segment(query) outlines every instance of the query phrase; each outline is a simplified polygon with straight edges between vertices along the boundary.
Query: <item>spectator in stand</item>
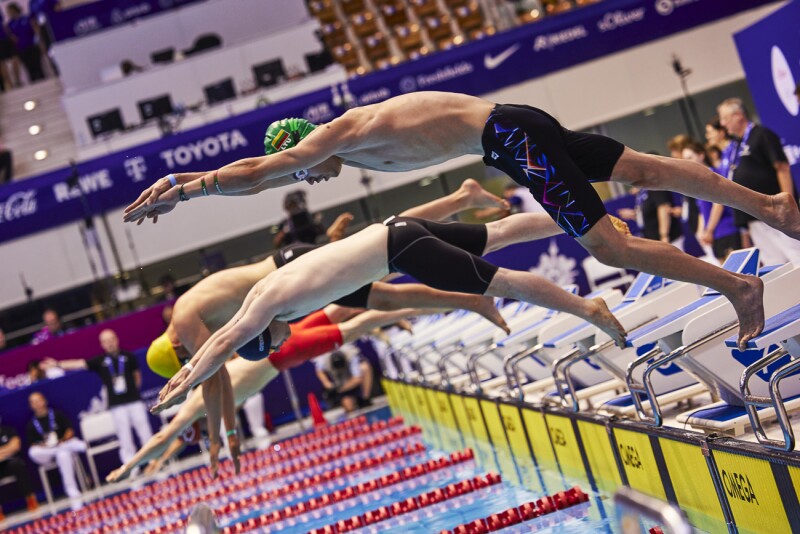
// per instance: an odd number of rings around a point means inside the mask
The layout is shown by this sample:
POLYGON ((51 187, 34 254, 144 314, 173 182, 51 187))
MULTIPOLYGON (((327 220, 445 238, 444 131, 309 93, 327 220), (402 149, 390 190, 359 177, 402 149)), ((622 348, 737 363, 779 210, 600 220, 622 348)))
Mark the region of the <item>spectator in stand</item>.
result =
POLYGON ((60 318, 57 312, 52 309, 46 309, 43 313, 42 319, 44 323, 44 327, 35 334, 32 341, 33 346, 48 340, 60 337, 69 332, 63 326, 60 318))
POLYGON ((10 182, 13 178, 13 156, 11 151, 1 139, 0 142, 0 185, 10 182))
POLYGON ((174 310, 174 306, 170 304, 166 304, 162 310, 161 316, 165 327, 168 326, 172 319, 173 312, 174 310))
POLYGON ((672 193, 668 191, 660 191, 632 188, 631 192, 635 197, 635 204, 633 209, 627 208, 618 209, 618 216, 623 219, 636 221, 644 238, 672 244, 678 248, 683 248, 683 234, 679 218, 674 214, 678 211, 674 206, 672 193))
MULTIPOLYGON (((698 226, 697 238, 707 255, 715 257, 721 264, 731 251, 743 248, 739 230, 734 222, 734 213, 730 207, 712 203, 704 200, 697 200, 700 211, 700 218, 698 226)), ((709 158, 706 156, 704 147, 701 143, 693 141, 684 148, 683 155, 685 159, 711 167, 709 158)))
POLYGON ((120 350, 118 335, 113 330, 105 329, 99 334, 99 341, 104 353, 103 355, 87 360, 80 359, 56 361, 51 359, 46 361, 45 366, 49 368, 55 366, 65 370, 89 370, 98 375, 108 393, 108 407, 112 414, 120 444, 119 454, 123 464, 127 463, 134 455, 137 449, 132 438, 134 430, 142 446, 153 437, 148 414, 140 395, 141 385, 141 374, 136 357, 132 353, 120 350))
MULTIPOLYGON (((35 511, 38 507, 38 503, 31 484, 25 462, 19 455, 22 448, 21 441, 14 428, 9 426, 4 426, 0 424, 0 479, 11 475, 15 478, 20 492, 25 498, 28 511, 35 511)), ((5 518, 1 507, 0 508, 0 522, 5 518)))
POLYGON ((29 403, 34 416, 27 426, 27 438, 30 445, 29 456, 36 463, 40 465, 47 464, 55 460, 62 478, 65 492, 69 498, 72 509, 76 510, 82 507, 81 494, 76 481, 73 462, 73 454, 85 452, 86 444, 75 436, 72 423, 61 411, 49 408, 47 401, 43 394, 39 392, 33 392, 29 397, 29 403))
POLYGON ((274 239, 274 247, 283 247, 297 242, 315 244, 318 238, 325 234, 325 228, 321 225, 319 217, 309 212, 306 200, 306 195, 304 191, 294 191, 285 195, 283 205, 287 218, 279 226, 279 230, 274 239))
MULTIPOLYGON (((724 155, 720 174, 728 177, 736 183, 761 193, 772 194, 787 192, 797 196, 789 164, 778 135, 763 126, 753 123, 741 99, 731 98, 722 102, 718 107, 720 122, 732 140, 724 155)), ((790 261, 796 265, 800 265, 800 241, 785 237, 783 233, 774 231, 771 227, 736 209, 734 216, 736 224, 741 227, 746 227, 754 245, 760 249, 762 262, 766 265, 780 264, 790 261)))
POLYGON ((316 373, 324 389, 323 397, 331 405, 341 405, 347 412, 351 412, 360 407, 369 406, 372 387, 372 369, 368 362, 362 359, 360 352, 352 343, 343 346, 338 350, 325 354, 314 359, 316 373))
POLYGON ((719 150, 720 156, 719 160, 716 164, 712 156, 712 165, 715 169, 719 168, 721 161, 721 157, 724 152, 730 143, 730 139, 726 130, 722 126, 718 116, 714 116, 705 126, 705 136, 708 146, 714 147, 719 150))
POLYGON ((19 86, 19 62, 16 56, 14 44, 6 25, 2 11, 0 11, 0 81, 2 81, 2 91, 8 91, 19 86))
MULTIPOLYGON (((679 216, 681 220, 687 223, 691 232, 696 234, 697 230, 699 217, 699 210, 695 199, 687 196, 683 195, 680 209, 676 208, 675 213, 679 216)), ((683 159, 683 149, 694 141, 691 137, 685 134, 680 134, 670 139, 667 143, 667 147, 670 153, 670 157, 678 159, 683 159)))
POLYGON ((175 278, 169 273, 162 275, 158 282, 161 287, 162 293, 157 300, 161 302, 175 300, 183 293, 178 291, 175 278))
POLYGON ((64 372, 60 369, 56 367, 45 367, 40 360, 35 359, 28 362, 27 367, 27 371, 29 378, 31 384, 42 380, 58 378, 64 376, 64 372))
POLYGON ((58 76, 58 69, 53 59, 50 54, 50 50, 54 39, 50 23, 56 15, 56 12, 60 11, 62 6, 60 0, 29 0, 28 11, 32 19, 36 25, 37 34, 41 52, 47 59, 55 75, 58 76))
POLYGON ((25 67, 30 84, 45 78, 42 66, 41 50, 36 41, 37 23, 24 13, 18 3, 10 2, 6 7, 8 19, 7 25, 18 56, 25 67))
POLYGON ((705 151, 710 165, 712 169, 716 171, 721 167, 722 163, 722 151, 716 146, 708 143, 705 147, 705 151))

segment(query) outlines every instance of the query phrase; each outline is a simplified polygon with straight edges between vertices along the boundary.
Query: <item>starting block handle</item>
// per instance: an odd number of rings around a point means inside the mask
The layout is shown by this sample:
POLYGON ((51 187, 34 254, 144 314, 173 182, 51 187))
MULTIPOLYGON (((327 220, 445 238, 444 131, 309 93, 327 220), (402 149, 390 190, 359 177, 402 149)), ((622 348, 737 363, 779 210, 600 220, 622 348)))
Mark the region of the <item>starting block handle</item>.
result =
POLYGON ((794 449, 795 439, 784 401, 779 390, 780 382, 800 367, 800 360, 792 361, 778 369, 770 379, 769 386, 770 396, 767 398, 751 395, 750 380, 760 371, 786 355, 787 351, 783 348, 779 348, 744 369, 740 382, 740 389, 744 399, 745 408, 752 427, 759 442, 767 448, 785 451, 790 451, 794 449), (779 425, 784 436, 784 440, 776 440, 768 437, 757 408, 772 407, 775 411, 779 425))
POLYGON ((524 400, 524 394, 522 390, 518 366, 521 361, 541 350, 545 346, 538 344, 517 353, 507 356, 504 360, 504 371, 506 376, 508 393, 512 396, 514 391, 517 391, 517 396, 520 401, 524 400))
POLYGON ((497 346, 493 344, 487 348, 470 355, 467 364, 467 368, 474 391, 478 393, 482 391, 480 384, 481 381, 479 375, 478 377, 477 363, 479 359, 491 353, 497 346))
MULTIPOLYGON (((648 365, 648 361, 664 353, 658 346, 643 355, 633 360, 628 366, 626 372, 626 383, 631 395, 639 420, 656 426, 660 426, 661 420, 661 414, 660 407, 657 400, 649 394, 652 384, 648 390, 646 375, 642 385, 635 381, 634 374, 635 370, 644 365, 648 365), (643 396, 647 394, 653 416, 649 415, 644 405, 644 400, 643 396)), ((682 350, 683 347, 680 347, 668 355, 666 355, 664 359, 668 357, 678 350, 682 350)), ((661 360, 656 360, 656 363, 661 360)))
MULTIPOLYGON (((577 346, 553 363, 553 379, 556 384, 556 390, 561 398, 561 405, 565 408, 570 408, 570 401, 567 400, 567 392, 572 399, 572 412, 580 411, 580 404, 578 401, 578 389, 572 379, 572 375, 569 372, 570 362, 575 361, 580 361, 584 355, 580 353, 581 349, 577 346)), ((587 352, 593 354, 591 350, 587 352)))

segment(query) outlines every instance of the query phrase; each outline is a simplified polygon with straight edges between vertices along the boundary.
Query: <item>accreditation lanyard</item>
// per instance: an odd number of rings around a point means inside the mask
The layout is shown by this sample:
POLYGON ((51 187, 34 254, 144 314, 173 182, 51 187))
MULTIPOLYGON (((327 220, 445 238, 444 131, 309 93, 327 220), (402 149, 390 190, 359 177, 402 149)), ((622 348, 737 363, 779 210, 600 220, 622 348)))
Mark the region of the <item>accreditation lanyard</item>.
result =
POLYGON ((731 180, 733 179, 733 174, 740 161, 743 149, 746 145, 754 125, 751 121, 747 126, 743 136, 738 142, 729 144, 729 148, 723 158, 720 168, 720 174, 731 180))
POLYGON ((109 356, 105 356, 104 364, 108 367, 111 378, 112 386, 115 394, 120 395, 127 393, 127 385, 124 374, 126 360, 124 355, 119 355, 117 359, 117 373, 113 373, 113 359, 109 356))
MULTIPOLYGON (((49 430, 47 434, 52 434, 56 432, 57 428, 53 409, 48 411, 49 426, 49 430)), ((38 418, 34 417, 33 424, 39 434, 44 438, 47 436, 39 421, 38 418)))
POLYGON ((109 371, 113 378, 117 378, 118 377, 124 375, 125 361, 125 355, 119 355, 117 359, 117 372, 113 374, 113 360, 110 356, 106 356, 104 360, 104 364, 109 368, 109 371))

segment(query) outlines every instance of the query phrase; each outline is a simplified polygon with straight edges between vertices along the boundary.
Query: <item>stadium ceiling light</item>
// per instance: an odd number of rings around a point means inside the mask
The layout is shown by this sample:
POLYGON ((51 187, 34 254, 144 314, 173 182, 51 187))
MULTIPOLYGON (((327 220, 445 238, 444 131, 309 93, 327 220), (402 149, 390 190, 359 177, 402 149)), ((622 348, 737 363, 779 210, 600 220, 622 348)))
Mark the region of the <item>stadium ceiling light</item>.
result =
POLYGON ((37 150, 34 154, 34 158, 38 161, 42 161, 48 157, 48 153, 47 150, 41 149, 42 150, 37 150))
POLYGON ((29 134, 32 136, 38 135, 42 130, 41 126, 37 124, 33 124, 35 125, 31 125, 28 129, 29 134))
POLYGON ((25 102, 23 106, 26 111, 31 111, 35 109, 37 105, 37 102, 33 100, 29 100, 25 102))

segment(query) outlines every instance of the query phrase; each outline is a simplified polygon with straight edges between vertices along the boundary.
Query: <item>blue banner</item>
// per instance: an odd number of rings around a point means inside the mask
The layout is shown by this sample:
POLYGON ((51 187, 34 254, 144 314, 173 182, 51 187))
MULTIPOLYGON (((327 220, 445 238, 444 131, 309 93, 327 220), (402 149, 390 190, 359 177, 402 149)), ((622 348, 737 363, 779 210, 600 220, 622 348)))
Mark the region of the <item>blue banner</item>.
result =
MULTIPOLYGON (((517 28, 491 38, 477 41, 350 81, 349 90, 359 105, 374 103, 400 94, 422 90, 449 91, 480 95, 663 37, 770 2, 765 0, 626 0, 599 3, 517 28)), ((145 186, 164 174, 217 168, 238 159, 263 153, 262 142, 264 126, 273 120, 289 116, 302 116, 314 122, 328 122, 345 111, 333 105, 330 91, 322 90, 210 125, 82 163, 78 167, 79 178, 75 184, 67 183, 72 171, 65 169, 0 187, 0 243, 74 221, 87 215, 80 200, 81 190, 86 197, 90 216, 128 204, 134 200, 145 186)))
POLYGON ((134 20, 158 14, 187 4, 199 2, 204 0, 104 0, 81 5, 55 13, 49 22, 56 41, 61 41, 77 37, 81 37, 130 22, 134 20))
POLYGON ((794 93, 800 80, 800 38, 797 33, 800 22, 800 1, 794 0, 765 18, 735 35, 735 40, 748 83, 762 123, 781 137, 785 152, 790 162, 795 183, 800 188, 800 98, 794 93))

